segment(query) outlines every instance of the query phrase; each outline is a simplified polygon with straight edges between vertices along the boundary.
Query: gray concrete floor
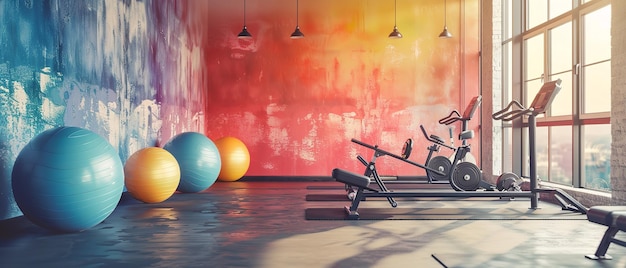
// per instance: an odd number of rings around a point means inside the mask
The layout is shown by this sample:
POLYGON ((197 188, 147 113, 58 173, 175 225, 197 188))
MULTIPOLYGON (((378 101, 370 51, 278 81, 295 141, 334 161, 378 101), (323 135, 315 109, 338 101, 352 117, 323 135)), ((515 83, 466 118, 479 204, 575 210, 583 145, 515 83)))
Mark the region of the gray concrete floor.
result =
MULTIPOLYGON (((306 186, 335 186, 336 182, 218 182, 205 192, 194 194, 177 194, 160 204, 143 204, 125 195, 116 210, 101 224, 80 233, 56 234, 34 225, 22 218, 0 222, 0 267, 445 267, 556 267, 626 267, 626 248, 613 244, 607 252, 615 259, 604 261, 589 261, 583 256, 594 252, 606 228, 579 218, 574 220, 367 220, 305 220, 304 213, 306 208, 321 207, 330 208, 347 206, 346 201, 326 202, 305 201, 305 195, 316 193, 342 193, 342 189, 312 190, 306 186)), ((421 207, 435 204, 453 207, 479 207, 483 206, 528 207, 528 201, 520 200, 505 202, 482 201, 400 200, 400 207, 421 207)), ((386 201, 367 200, 361 207, 390 207, 386 201)), ((541 202, 543 213, 559 213, 560 208, 541 202)))

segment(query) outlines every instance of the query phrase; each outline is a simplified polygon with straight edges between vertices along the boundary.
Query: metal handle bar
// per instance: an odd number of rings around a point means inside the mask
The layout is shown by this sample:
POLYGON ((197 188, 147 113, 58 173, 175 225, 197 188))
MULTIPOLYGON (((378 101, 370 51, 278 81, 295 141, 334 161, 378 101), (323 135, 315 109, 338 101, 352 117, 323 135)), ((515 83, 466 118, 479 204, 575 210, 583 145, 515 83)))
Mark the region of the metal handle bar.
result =
POLYGON ((455 110, 453 110, 449 115, 439 120, 439 124, 442 124, 449 125, 457 121, 462 120, 469 120, 469 118, 462 118, 459 112, 455 110))
POLYGON ((438 175, 443 175, 443 176, 447 175, 438 170, 433 169, 412 161, 411 161, 400 156, 386 151, 381 149, 376 146, 364 143, 364 142, 357 140, 353 138, 353 139, 350 140, 355 143, 365 147, 373 150, 382 156, 387 155, 400 160, 402 161, 421 168, 435 173, 438 175))
POLYGON ((360 155, 357 155, 357 159, 365 166, 368 166, 368 162, 360 155))
POLYGON ((503 109, 497 112, 492 115, 492 118, 496 120, 510 121, 524 115, 532 114, 533 108, 526 108, 517 101, 513 100, 503 109))
POLYGON ((439 145, 443 146, 452 150, 456 150, 456 148, 445 144, 431 138, 427 133, 423 125, 420 125, 420 128, 425 138, 429 141, 439 145))

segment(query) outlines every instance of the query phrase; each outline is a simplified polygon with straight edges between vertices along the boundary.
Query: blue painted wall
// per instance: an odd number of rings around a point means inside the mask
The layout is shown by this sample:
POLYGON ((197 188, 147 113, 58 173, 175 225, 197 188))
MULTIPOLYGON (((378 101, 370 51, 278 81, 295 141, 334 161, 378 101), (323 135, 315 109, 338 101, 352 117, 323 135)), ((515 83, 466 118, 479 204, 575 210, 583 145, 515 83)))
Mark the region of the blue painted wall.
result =
MULTIPOLYGON (((22 215, 13 198, 10 181, 12 166, 22 147, 43 130, 63 125, 83 127, 102 135, 117 148, 122 159, 127 159, 130 154, 143 147, 156 145, 161 123, 156 86, 160 82, 150 72, 149 66, 157 66, 167 63, 167 58, 159 55, 171 55, 172 51, 167 42, 149 42, 165 32, 151 29, 146 15, 149 11, 145 2, 127 1, 33 1, 1 0, 0 6, 0 220, 22 215)), ((171 19, 160 20, 160 26, 175 25, 166 29, 175 33, 177 17, 171 15, 171 19)), ((201 108, 188 107, 183 118, 201 113, 201 108)), ((163 3, 162 9, 167 10, 168 3, 163 3)), ((184 120, 177 125, 187 125, 184 120)), ((151 5, 153 9, 162 5, 151 5)), ((187 130, 198 130, 192 126, 187 130)))

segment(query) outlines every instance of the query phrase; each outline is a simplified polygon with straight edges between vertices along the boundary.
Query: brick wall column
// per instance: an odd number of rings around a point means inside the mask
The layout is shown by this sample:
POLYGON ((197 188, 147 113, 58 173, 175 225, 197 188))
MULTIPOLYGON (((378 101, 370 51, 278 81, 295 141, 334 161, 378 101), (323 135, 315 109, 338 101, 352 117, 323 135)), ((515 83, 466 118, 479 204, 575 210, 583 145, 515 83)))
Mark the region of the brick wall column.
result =
POLYGON ((496 178, 494 175, 499 175, 502 164, 502 153, 501 149, 502 131, 499 121, 494 121, 491 117, 494 110, 498 110, 501 106, 502 72, 501 53, 502 31, 501 4, 501 0, 481 0, 481 39, 481 94, 483 98, 481 107, 482 115, 481 119, 482 145, 481 166, 485 180, 495 182, 496 178))
POLYGON ((612 12, 611 33, 612 37, 611 64, 612 81, 611 86, 611 126, 612 130, 611 173, 612 203, 616 205, 626 205, 626 1, 618 0, 620 1, 612 1, 612 12))

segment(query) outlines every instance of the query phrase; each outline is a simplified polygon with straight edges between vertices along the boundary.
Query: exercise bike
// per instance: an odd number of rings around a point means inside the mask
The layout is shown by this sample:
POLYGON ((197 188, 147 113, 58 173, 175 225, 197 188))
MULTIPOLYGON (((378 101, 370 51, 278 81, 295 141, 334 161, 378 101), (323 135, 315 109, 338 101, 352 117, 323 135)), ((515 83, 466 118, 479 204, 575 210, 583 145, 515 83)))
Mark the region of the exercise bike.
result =
MULTIPOLYGON (((428 135, 423 127, 421 125, 420 127, 425 138, 432 143, 427 149, 429 152, 425 162, 426 166, 439 171, 445 175, 438 175, 435 173, 427 171, 427 178, 429 183, 433 183, 437 181, 447 180, 447 173, 451 170, 452 162, 454 159, 454 152, 451 156, 447 157, 440 155, 432 157, 434 153, 439 151, 442 146, 455 152, 453 132, 453 128, 451 125, 461 120, 461 130, 459 134, 459 138, 464 146, 468 145, 466 140, 471 139, 467 135, 474 132, 468 132, 468 123, 472 118, 475 112, 481 104, 482 96, 479 95, 474 97, 468 104, 462 116, 458 111, 454 110, 447 116, 439 120, 439 124, 447 125, 449 130, 451 145, 447 145, 443 139, 435 135, 428 135)), ((469 151, 460 161, 476 164, 476 160, 469 151)))
MULTIPOLYGON (((455 154, 451 157, 452 161, 442 156, 435 162, 428 162, 427 166, 431 169, 437 170, 446 175, 433 174, 432 176, 438 178, 446 178, 453 190, 459 191, 474 191, 481 189, 491 191, 495 190, 496 186, 487 182, 482 179, 482 172, 475 162, 465 160, 471 152, 471 148, 466 141, 474 137, 474 132, 471 130, 465 130, 459 134, 459 138, 462 142, 461 146, 454 148, 455 154), (446 170, 441 163, 450 163, 446 170)), ((420 124, 420 128, 425 138, 432 142, 437 142, 426 131, 424 127, 420 124)), ((426 170, 427 174, 433 171, 426 170)))

